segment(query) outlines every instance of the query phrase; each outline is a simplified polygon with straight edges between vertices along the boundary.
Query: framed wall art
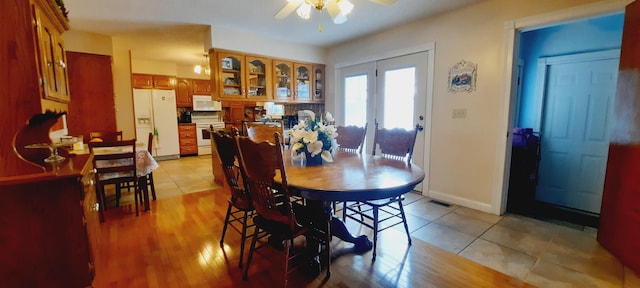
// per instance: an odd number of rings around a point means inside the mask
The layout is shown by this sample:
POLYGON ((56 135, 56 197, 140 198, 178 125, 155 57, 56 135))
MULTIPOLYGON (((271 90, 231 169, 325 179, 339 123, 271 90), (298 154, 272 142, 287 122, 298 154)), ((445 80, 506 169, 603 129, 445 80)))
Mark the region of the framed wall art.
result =
POLYGON ((449 73, 448 82, 449 92, 469 92, 474 91, 476 87, 477 75, 477 65, 468 61, 462 60, 449 69, 449 73))

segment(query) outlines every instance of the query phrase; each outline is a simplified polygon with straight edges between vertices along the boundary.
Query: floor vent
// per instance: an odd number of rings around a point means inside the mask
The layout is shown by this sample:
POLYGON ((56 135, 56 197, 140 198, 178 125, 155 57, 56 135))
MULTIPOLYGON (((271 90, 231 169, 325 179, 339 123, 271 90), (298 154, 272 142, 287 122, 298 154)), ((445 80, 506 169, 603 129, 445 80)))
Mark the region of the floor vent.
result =
POLYGON ((446 203, 435 200, 429 200, 429 202, 439 205, 446 207, 450 207, 451 205, 446 203))

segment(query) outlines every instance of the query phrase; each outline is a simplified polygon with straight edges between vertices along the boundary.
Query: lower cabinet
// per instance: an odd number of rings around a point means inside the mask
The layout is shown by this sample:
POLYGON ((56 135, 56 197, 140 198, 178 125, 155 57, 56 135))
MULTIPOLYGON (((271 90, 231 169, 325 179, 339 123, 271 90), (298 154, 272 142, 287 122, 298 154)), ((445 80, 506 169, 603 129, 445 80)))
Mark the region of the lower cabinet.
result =
POLYGON ((55 167, 47 167, 48 172, 42 173, 0 178, 0 222, 3 226, 0 230, 0 278, 4 287, 91 287, 95 274, 93 253, 99 238, 98 215, 95 192, 92 182, 92 163, 90 155, 78 155, 69 158, 55 167))
POLYGON ((180 155, 190 155, 197 154, 198 152, 196 124, 192 123, 193 124, 179 124, 178 127, 179 135, 180 151, 180 155))

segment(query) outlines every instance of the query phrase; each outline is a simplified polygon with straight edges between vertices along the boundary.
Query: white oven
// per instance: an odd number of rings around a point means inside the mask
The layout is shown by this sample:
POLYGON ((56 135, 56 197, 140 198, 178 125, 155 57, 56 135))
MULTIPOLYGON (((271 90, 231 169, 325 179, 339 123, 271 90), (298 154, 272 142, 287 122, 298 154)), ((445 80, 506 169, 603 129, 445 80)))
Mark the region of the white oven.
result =
POLYGON ((215 112, 192 112, 192 122, 196 124, 196 128, 198 151, 198 155, 207 155, 212 153, 211 148, 210 126, 214 126, 214 130, 219 130, 224 129, 224 122, 220 121, 219 114, 215 112))

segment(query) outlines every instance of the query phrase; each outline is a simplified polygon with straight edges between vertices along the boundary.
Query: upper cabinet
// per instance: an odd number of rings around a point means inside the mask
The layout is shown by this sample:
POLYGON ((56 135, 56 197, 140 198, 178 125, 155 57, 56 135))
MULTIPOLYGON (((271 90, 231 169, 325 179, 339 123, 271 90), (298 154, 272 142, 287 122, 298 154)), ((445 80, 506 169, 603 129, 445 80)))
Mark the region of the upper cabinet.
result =
POLYGON ((318 65, 313 65, 313 85, 314 89, 313 96, 313 101, 316 102, 324 102, 325 97, 324 96, 324 76, 325 66, 320 64, 316 64, 318 65))
POLYGON ((279 60, 274 60, 273 64, 274 68, 274 72, 273 79, 275 88, 274 95, 274 100, 281 101, 293 101, 292 85, 293 81, 293 63, 289 61, 279 60))
POLYGON ((176 89, 176 107, 192 107, 192 80, 183 78, 177 78, 176 89))
POLYGON ((222 50, 211 51, 211 58, 215 60, 212 66, 212 84, 215 88, 212 93, 214 100, 268 101, 274 101, 282 103, 291 102, 324 102, 323 87, 324 65, 297 62, 281 59, 273 59, 266 57, 222 50), (320 75, 319 82, 314 80, 315 75, 320 75), (317 83, 321 84, 316 88, 317 83))
POLYGON ((217 77, 219 85, 219 89, 218 94, 220 98, 227 99, 241 99, 245 98, 244 84, 245 78, 244 76, 245 72, 245 64, 244 55, 235 53, 225 52, 218 52, 216 59, 218 60, 219 66, 217 77))
POLYGON ((211 82, 211 80, 205 79, 191 79, 191 83, 193 95, 212 95, 211 82))
POLYGON ((247 98, 252 101, 259 100, 267 100, 272 99, 271 94, 271 82, 269 76, 271 75, 272 61, 266 58, 246 55, 245 57, 247 64, 247 70, 246 79, 248 79, 247 84, 247 98))
POLYGON ((176 79, 174 76, 164 75, 157 75, 143 74, 133 73, 132 76, 132 88, 143 89, 156 89, 171 90, 176 89, 176 79))
POLYGON ((294 63, 294 72, 295 70, 294 79, 294 85, 295 91, 294 96, 296 101, 303 102, 310 102, 312 99, 312 84, 311 80, 312 70, 312 65, 308 64, 294 63))
POLYGON ((70 99, 68 80, 67 63, 64 43, 61 36, 64 31, 69 29, 67 21, 61 18, 60 11, 56 11, 57 8, 52 8, 50 4, 43 1, 34 1, 33 9, 35 25, 38 54, 39 68, 40 75, 39 76, 40 84, 43 88, 43 98, 56 101, 68 103, 70 99))

